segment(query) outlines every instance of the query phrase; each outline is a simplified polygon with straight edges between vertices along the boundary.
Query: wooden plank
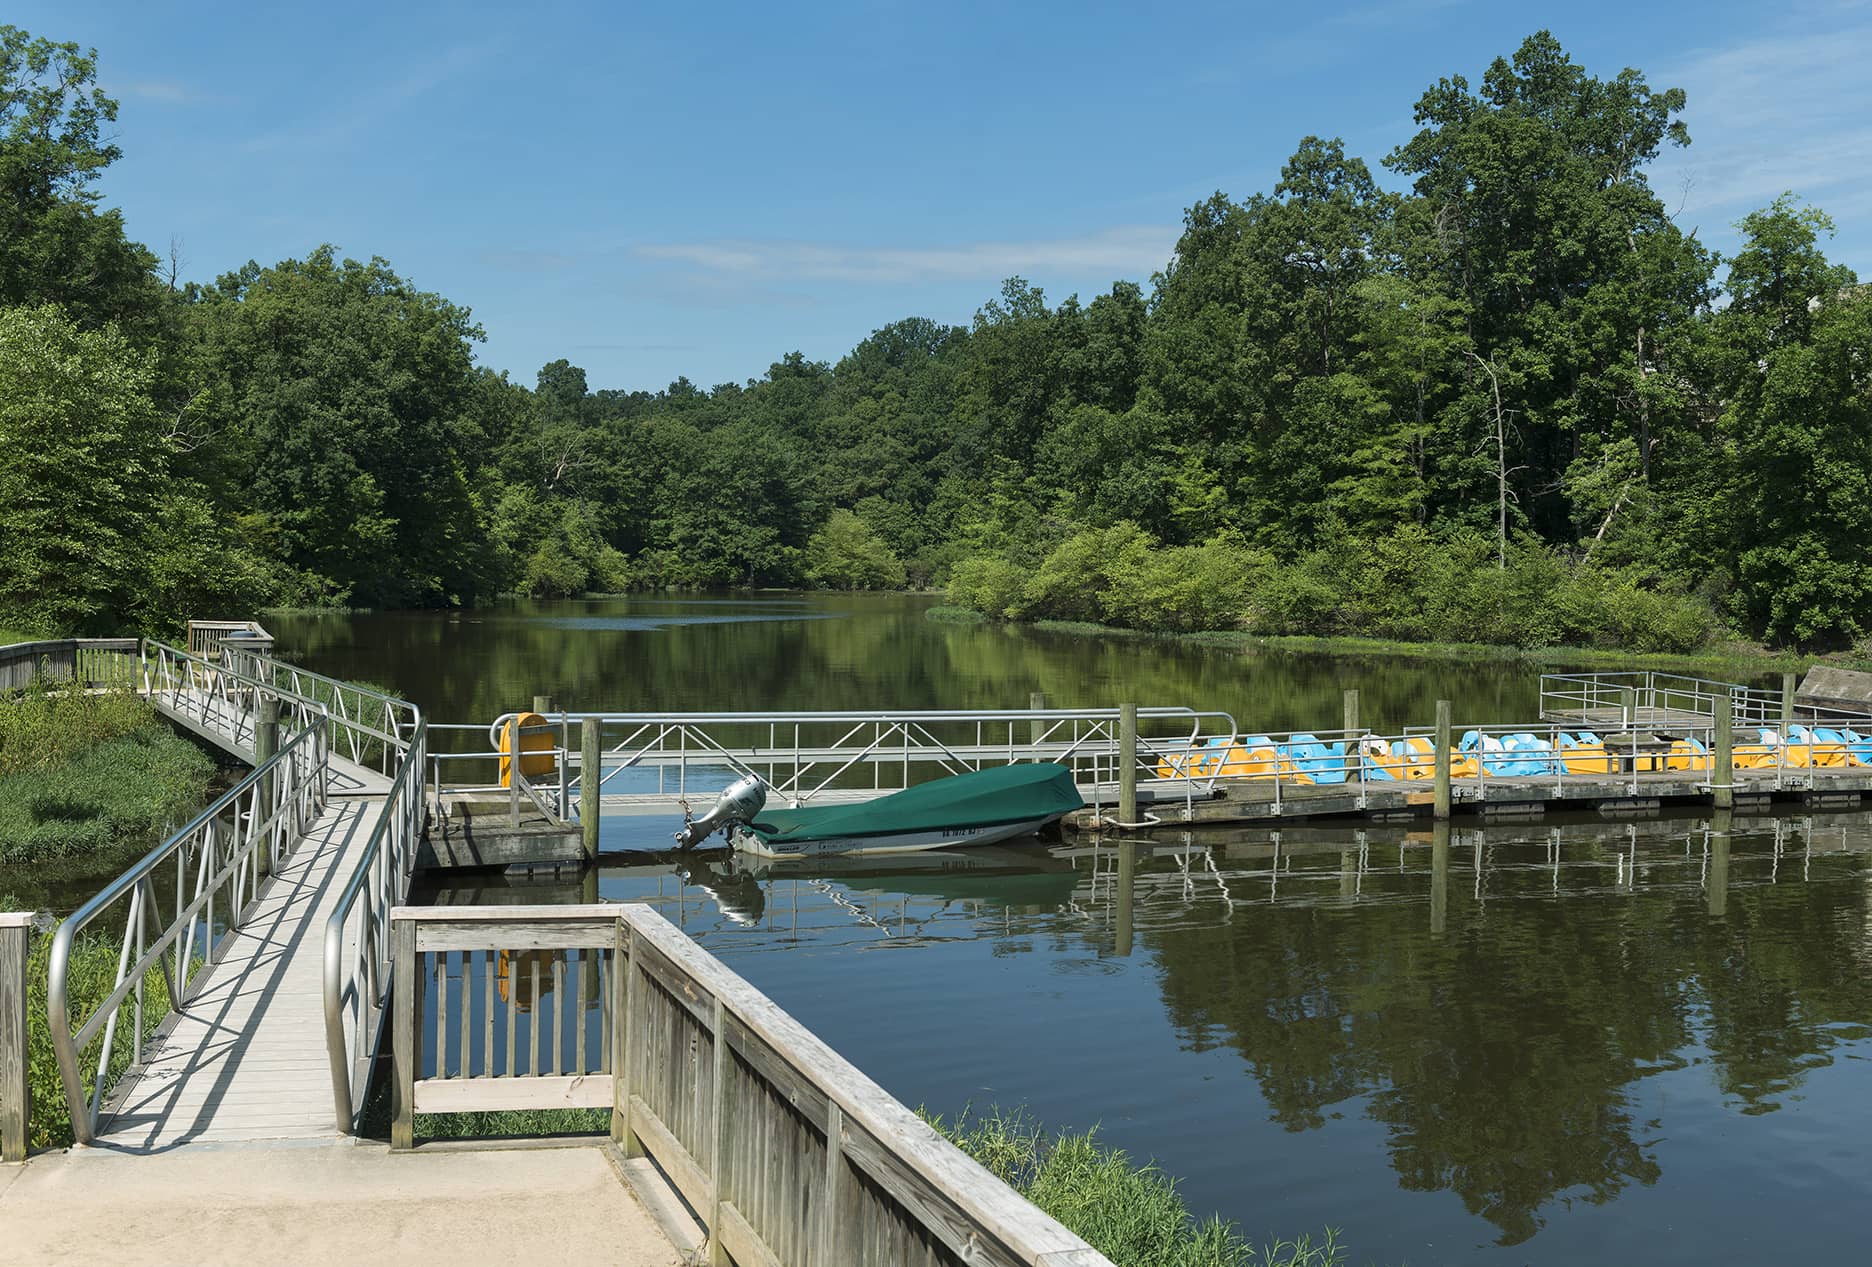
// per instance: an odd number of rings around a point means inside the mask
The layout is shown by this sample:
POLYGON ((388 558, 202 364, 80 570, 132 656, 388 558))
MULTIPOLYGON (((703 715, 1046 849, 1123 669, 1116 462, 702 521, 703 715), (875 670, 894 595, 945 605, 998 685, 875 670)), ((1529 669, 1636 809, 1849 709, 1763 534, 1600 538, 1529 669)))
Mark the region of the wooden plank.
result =
POLYGON ((632 1095, 629 1110, 630 1127, 648 1153, 666 1173, 693 1209, 706 1210, 712 1206, 713 1186, 706 1172, 690 1153, 655 1115, 641 1096, 632 1095))
POLYGON ((816 1263, 829 1265, 846 1261, 847 1252, 843 1243, 845 1225, 839 1216, 848 1179, 843 1153, 843 1128, 842 1113, 836 1104, 828 1104, 825 1189, 819 1214, 816 1242, 817 1252, 816 1263))
POLYGON ((518 904, 513 905, 413 907, 401 906, 393 908, 392 919, 420 924, 460 924, 481 923, 504 925, 511 921, 528 922, 571 923, 587 922, 607 926, 619 918, 619 905, 615 903, 568 905, 518 904))
MULTIPOLYGON (((493 924, 483 921, 468 922, 458 926, 432 923, 418 924, 418 948, 426 952, 468 951, 488 949, 494 946, 511 951, 547 951, 609 946, 612 934, 612 920, 565 923, 516 919, 512 924, 493 924)), ((458 910, 473 908, 448 908, 458 910)))
POLYGON ((1044 1254, 1065 1255, 1054 1260, 1062 1264, 1105 1262, 1084 1241, 1038 1210, 945 1139, 786 1012, 705 951, 650 907, 625 903, 622 917, 632 925, 640 955, 646 948, 661 956, 669 968, 694 976, 700 987, 719 997, 738 1020, 801 1071, 806 1069, 844 1116, 846 1131, 845 1157, 851 1160, 854 1129, 876 1143, 875 1155, 890 1156, 894 1171, 926 1192, 953 1195, 961 1213, 961 1227, 940 1226, 931 1230, 960 1237, 960 1243, 999 1243, 1016 1261, 1035 1262, 1044 1254))
POLYGON ((30 1090, 27 1075, 27 978, 32 916, 28 913, 0 913, 0 1162, 24 1162, 27 1151, 30 1090))
POLYGON ((635 1156, 641 1151, 629 1129, 628 1106, 631 1098, 629 1017, 630 1013, 629 982, 634 972, 634 960, 631 953, 632 930, 620 919, 615 926, 609 997, 611 1010, 609 1048, 614 1091, 611 1137, 626 1157, 635 1156))
POLYGON ((416 1113, 574 1108, 612 1108, 611 1078, 600 1075, 564 1075, 525 1078, 485 1077, 418 1080, 412 1087, 416 1113))
POLYGON ((721 999, 715 997, 711 1030, 714 1036, 711 1120, 713 1143, 711 1151, 713 1204, 708 1217, 710 1267, 733 1267, 733 1262, 720 1234, 725 1190, 731 1180, 727 1163, 728 1145, 734 1107, 730 1093, 730 1080, 734 1058, 723 1036, 725 1016, 721 999))
POLYGON ((807 1075, 796 1068, 731 1013, 726 1017, 725 1032, 728 1045, 764 1080, 773 1091, 814 1124, 826 1128, 831 1103, 826 1094, 807 1075))
POLYGON ((659 982, 701 1025, 712 1026, 714 1017, 713 998, 700 984, 694 975, 680 967, 656 945, 640 940, 635 947, 635 954, 640 960, 639 971, 659 982))
POLYGON ((786 1267, 758 1235, 733 1203, 724 1201, 718 1208, 719 1231, 711 1229, 711 1246, 718 1235, 726 1252, 736 1267, 786 1267))

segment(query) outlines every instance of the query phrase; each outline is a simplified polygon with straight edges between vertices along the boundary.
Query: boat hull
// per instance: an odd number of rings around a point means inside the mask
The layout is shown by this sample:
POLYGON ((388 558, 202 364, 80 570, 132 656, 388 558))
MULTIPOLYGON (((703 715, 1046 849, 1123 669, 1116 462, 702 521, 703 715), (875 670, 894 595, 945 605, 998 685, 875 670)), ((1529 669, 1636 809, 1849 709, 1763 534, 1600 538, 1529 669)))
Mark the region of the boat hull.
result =
POLYGON ((908 854, 938 849, 988 845, 1032 834, 1064 816, 1057 814, 1003 824, 944 827, 874 835, 840 837, 773 843, 744 826, 735 826, 730 837, 734 849, 758 857, 776 859, 814 857, 829 855, 881 855, 908 854))

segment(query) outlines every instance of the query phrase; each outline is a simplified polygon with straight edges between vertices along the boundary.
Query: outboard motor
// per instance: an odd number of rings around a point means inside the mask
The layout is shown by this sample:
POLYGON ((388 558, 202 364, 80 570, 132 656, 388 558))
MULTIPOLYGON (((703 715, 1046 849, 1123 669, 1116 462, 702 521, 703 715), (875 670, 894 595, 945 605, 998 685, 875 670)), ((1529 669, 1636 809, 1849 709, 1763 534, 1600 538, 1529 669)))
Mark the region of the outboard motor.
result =
POLYGON ((693 848, 714 833, 732 824, 751 822, 765 806, 767 790, 759 776, 749 775, 735 782, 723 792, 714 807, 700 819, 689 820, 685 811, 685 827, 674 835, 679 848, 693 848))

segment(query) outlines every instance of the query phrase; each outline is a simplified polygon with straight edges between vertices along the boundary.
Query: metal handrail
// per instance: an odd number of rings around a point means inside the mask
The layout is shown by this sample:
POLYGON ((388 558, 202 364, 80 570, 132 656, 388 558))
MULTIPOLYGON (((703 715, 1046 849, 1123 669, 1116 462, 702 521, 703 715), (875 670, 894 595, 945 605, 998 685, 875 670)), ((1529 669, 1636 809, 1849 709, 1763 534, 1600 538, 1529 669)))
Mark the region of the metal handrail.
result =
POLYGON ((374 756, 381 771, 389 774, 396 764, 391 753, 406 751, 411 733, 420 719, 420 711, 413 703, 364 685, 348 682, 293 665, 264 652, 243 650, 236 657, 244 672, 278 689, 306 699, 320 700, 319 687, 325 688, 333 724, 346 734, 349 757, 356 765, 372 764, 365 758, 374 756), (379 714, 374 720, 366 720, 364 708, 367 704, 379 714), (359 706, 355 716, 351 709, 353 701, 359 706))
POLYGON ((215 894, 232 883, 226 937, 238 929, 247 904, 259 893, 260 868, 251 861, 263 844, 275 866, 289 856, 308 823, 323 809, 327 795, 330 754, 327 729, 315 724, 301 729, 272 757, 80 907, 59 926, 49 954, 48 1005, 52 1041, 77 1142, 93 1140, 122 1003, 133 996, 133 1061, 141 1062, 145 975, 161 964, 173 1007, 180 1008, 189 998, 198 917, 202 923, 203 968, 216 961, 215 894), (75 1032, 70 1024, 68 971, 73 940, 127 893, 129 899, 114 988, 75 1032), (176 860, 176 905, 174 915, 153 938, 147 936, 157 908, 151 875, 170 859, 176 860), (101 1031, 104 1036, 91 1098, 85 1100, 78 1056, 101 1031), (191 862, 195 876, 192 893, 183 897, 191 862), (174 965, 164 956, 174 946, 174 965))
MULTIPOLYGON (((802 805, 862 767, 872 769, 874 791, 909 786, 911 765, 933 765, 948 774, 1029 760, 1059 761, 1073 766, 1076 776, 1117 782, 1119 708, 1101 709, 949 710, 674 713, 550 713, 550 724, 565 728, 590 721, 626 729, 627 734, 602 745, 600 787, 630 768, 677 768, 677 788, 658 794, 684 796, 690 766, 759 775, 789 801, 802 805), (766 742, 747 746, 710 732, 730 727, 768 730, 766 742), (825 742, 807 742, 803 729, 815 725, 837 728, 825 742), (936 727, 974 726, 974 737, 945 737, 936 727), (886 779, 886 767, 897 767, 902 773, 886 779)), ((1170 783, 1187 800, 1214 791, 1208 780, 1155 777, 1155 759, 1165 748, 1234 734, 1235 719, 1225 711, 1170 707, 1138 708, 1139 720, 1188 724, 1181 738, 1139 737, 1140 784, 1160 787, 1170 783)), ((498 749, 503 728, 517 715, 508 712, 488 725, 490 743, 498 749)), ((566 793, 583 788, 586 772, 581 767, 566 793)))
POLYGON ((338 1130, 345 1134, 354 1133, 368 1083, 370 1063, 379 1046, 391 991, 389 914, 406 896, 426 813, 423 778, 427 757, 427 724, 416 705, 410 704, 415 724, 395 773, 380 817, 324 928, 322 986, 327 1051, 338 1130), (349 965, 345 961, 346 930, 357 913, 355 952, 349 965), (353 1021, 347 1036, 347 1015, 353 1021))

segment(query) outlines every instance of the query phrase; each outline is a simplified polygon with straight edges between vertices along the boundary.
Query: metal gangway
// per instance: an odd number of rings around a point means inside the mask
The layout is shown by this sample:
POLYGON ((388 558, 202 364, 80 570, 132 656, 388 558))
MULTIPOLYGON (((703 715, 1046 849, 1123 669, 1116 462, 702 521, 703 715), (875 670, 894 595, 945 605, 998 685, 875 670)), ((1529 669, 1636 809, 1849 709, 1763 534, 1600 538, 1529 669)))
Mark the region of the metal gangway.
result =
MULTIPOLYGON (((553 738, 554 780, 529 788, 563 818, 574 805, 597 812, 667 812, 695 798, 711 796, 747 774, 760 777, 777 800, 791 806, 869 800, 934 778, 1026 762, 1055 762, 1069 767, 1087 803, 1115 804, 1124 767, 1131 764, 1141 802, 1187 804, 1217 795, 1217 778, 1192 771, 1183 754, 1235 737, 1237 722, 1228 712, 1180 707, 1137 707, 1135 736, 1126 734, 1122 708, 641 713, 553 712, 541 715, 553 738)), ((434 797, 512 792, 494 777, 518 714, 509 712, 487 725, 433 723, 428 780, 434 797)))
POLYGON ((368 1070, 378 1048, 389 985, 388 913, 406 895, 425 810, 421 791, 428 725, 414 704, 273 660, 259 640, 216 628, 215 646, 197 653, 150 641, 118 647, 99 684, 132 683, 164 715, 254 766, 251 773, 68 917, 53 936, 47 981, 50 1030, 77 1142, 133 1152, 162 1152, 184 1143, 331 1136, 354 1129, 368 1070), (73 945, 81 936, 105 936, 118 946, 113 988, 90 1007, 74 1010, 71 971, 73 945), (120 1028, 130 1026, 132 1064, 113 1084, 110 1062, 120 1028), (149 1023, 170 1013, 146 1040, 149 1023))

